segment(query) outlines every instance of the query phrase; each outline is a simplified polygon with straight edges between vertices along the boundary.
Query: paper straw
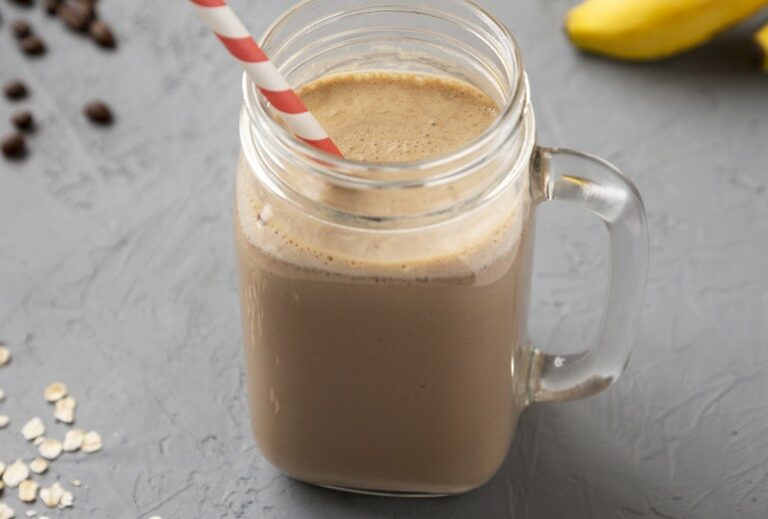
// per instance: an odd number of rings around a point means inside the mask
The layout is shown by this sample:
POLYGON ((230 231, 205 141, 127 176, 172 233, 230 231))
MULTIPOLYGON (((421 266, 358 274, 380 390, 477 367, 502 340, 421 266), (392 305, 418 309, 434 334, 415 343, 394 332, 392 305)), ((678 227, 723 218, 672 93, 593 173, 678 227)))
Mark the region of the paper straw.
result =
POLYGON ((343 155, 288 83, 265 54, 237 16, 224 0, 190 0, 204 21, 224 45, 232 56, 238 60, 245 71, 255 84, 259 90, 275 109, 287 127, 300 139, 317 148, 339 156, 343 155))

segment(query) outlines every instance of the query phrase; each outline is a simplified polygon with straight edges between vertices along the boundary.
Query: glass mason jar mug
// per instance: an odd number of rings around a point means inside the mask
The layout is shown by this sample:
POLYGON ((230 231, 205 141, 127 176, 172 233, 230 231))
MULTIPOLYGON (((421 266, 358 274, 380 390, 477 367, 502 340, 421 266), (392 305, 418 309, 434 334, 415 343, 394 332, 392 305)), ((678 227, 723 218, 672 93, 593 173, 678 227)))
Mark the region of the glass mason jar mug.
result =
POLYGON ((528 403, 579 398, 600 392, 619 377, 627 361, 644 291, 648 249, 644 209, 636 188, 609 164, 584 154, 534 145, 534 120, 525 73, 513 38, 495 18, 465 0, 306 0, 283 15, 267 31, 261 45, 295 86, 327 74, 363 70, 397 70, 454 77, 481 88, 501 106, 499 118, 480 136, 452 153, 429 160, 394 164, 361 163, 332 157, 294 138, 277 121, 250 81, 244 80, 245 101, 240 123, 242 151, 237 173, 235 220, 250 411, 255 436, 265 457, 291 477, 320 485, 364 492, 415 495, 456 494, 481 486, 499 469, 509 447, 518 416, 528 403), (551 356, 529 345, 526 331, 535 207, 549 200, 566 200, 592 211, 606 223, 611 241, 611 281, 602 328, 595 347, 577 356, 551 356))

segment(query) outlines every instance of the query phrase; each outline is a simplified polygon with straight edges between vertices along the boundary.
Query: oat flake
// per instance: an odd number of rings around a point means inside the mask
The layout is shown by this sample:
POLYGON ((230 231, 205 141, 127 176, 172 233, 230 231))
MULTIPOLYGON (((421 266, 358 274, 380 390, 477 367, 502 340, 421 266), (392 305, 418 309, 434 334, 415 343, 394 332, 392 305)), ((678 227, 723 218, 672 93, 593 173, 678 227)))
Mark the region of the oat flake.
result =
POLYGON ((0 519, 11 519, 15 517, 15 511, 4 503, 0 503, 0 519))
POLYGON ((73 506, 74 498, 73 494, 68 491, 64 491, 61 497, 58 507, 60 509, 71 507, 73 506))
POLYGON ((29 476, 29 470, 26 464, 18 458, 14 463, 8 466, 3 473, 2 479, 6 486, 10 488, 15 488, 29 476))
POLYGON ((40 489, 40 497, 46 506, 50 508, 55 508, 59 503, 64 493, 64 491, 60 484, 57 482, 50 487, 40 489))
POLYGON ((81 429, 74 429, 67 431, 63 443, 63 450, 67 452, 72 452, 76 451, 81 448, 85 432, 81 429))
POLYGON ((30 420, 22 427, 21 432, 24 437, 27 441, 31 441, 45 434, 45 425, 39 417, 35 417, 30 420))
POLYGON ((69 424, 73 423, 75 418, 74 413, 76 405, 76 401, 73 397, 69 396, 58 400, 55 404, 54 417, 60 421, 69 424))
POLYGON ((19 484, 19 490, 18 492, 19 500, 26 503, 34 502, 37 496, 37 492, 39 487, 38 483, 34 480, 26 479, 19 484))
POLYGON ((10 350, 8 348, 4 343, 0 343, 0 366, 3 366, 9 363, 11 358, 10 350))
POLYGON ((38 457, 31 462, 30 461, 29 467, 32 472, 36 474, 41 474, 47 471, 49 464, 44 458, 38 457))
POLYGON ((44 399, 49 402, 55 402, 63 398, 67 395, 67 388, 65 384, 58 382, 54 382, 44 389, 44 399))
POLYGON ((89 431, 84 435, 82 444, 81 451, 87 453, 92 453, 101 450, 102 446, 102 440, 99 434, 95 431, 89 431))
POLYGON ((39 453, 45 458, 49 460, 53 460, 59 457, 62 451, 62 443, 56 439, 50 438, 46 438, 40 445, 38 449, 39 453))

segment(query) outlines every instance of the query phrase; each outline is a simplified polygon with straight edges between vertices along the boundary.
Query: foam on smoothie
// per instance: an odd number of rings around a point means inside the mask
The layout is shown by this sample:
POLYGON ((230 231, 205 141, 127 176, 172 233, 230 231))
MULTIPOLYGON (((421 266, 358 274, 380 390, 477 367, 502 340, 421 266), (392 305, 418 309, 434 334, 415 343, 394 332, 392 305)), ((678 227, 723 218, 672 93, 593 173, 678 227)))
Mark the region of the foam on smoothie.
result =
MULTIPOLYGON (((364 161, 394 163, 426 159, 451 152, 477 137, 492 124, 498 114, 498 107, 488 95, 466 82, 439 76, 401 72, 367 71, 326 76, 309 83, 298 90, 301 97, 347 158, 364 161)), ((498 210, 486 211, 481 224, 466 225, 474 234, 470 237, 440 232, 430 238, 419 231, 406 239, 400 231, 400 243, 390 251, 383 251, 378 244, 371 248, 365 239, 339 247, 332 227, 325 227, 310 246, 291 231, 301 225, 292 214, 264 204, 246 161, 241 158, 237 179, 237 209, 243 233, 258 249, 282 262, 312 271, 330 272, 358 277, 365 276, 410 280, 424 278, 473 278, 473 283, 489 268, 502 273, 508 266, 501 259, 512 256, 528 214, 527 179, 508 189, 498 204, 498 210)))
POLYGON ((371 162, 394 163, 421 160, 448 153, 466 144, 481 134, 498 117, 498 107, 490 97, 479 89, 465 82, 439 76, 400 72, 368 71, 362 72, 336 74, 320 78, 300 88, 298 93, 309 109, 317 118, 347 159, 371 162))

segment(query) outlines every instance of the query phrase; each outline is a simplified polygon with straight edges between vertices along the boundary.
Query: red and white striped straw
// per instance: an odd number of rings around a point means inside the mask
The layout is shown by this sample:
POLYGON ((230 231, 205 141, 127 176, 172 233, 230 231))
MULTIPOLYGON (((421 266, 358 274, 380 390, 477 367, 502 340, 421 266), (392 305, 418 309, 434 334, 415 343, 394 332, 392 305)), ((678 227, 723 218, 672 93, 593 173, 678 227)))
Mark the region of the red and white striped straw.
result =
POLYGON ((225 0, 190 0, 204 21, 221 41, 233 57, 237 59, 259 90, 278 112, 285 125, 300 139, 317 148, 339 156, 343 155, 288 83, 265 54, 232 9, 227 4, 225 0))

